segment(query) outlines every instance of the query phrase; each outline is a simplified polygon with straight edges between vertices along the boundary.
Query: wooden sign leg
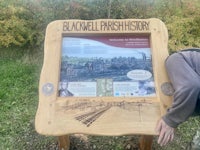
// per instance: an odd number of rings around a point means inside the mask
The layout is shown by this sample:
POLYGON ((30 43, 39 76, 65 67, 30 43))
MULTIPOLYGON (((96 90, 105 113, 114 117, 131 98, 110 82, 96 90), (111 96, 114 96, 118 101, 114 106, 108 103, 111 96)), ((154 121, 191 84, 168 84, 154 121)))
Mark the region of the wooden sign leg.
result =
POLYGON ((63 136, 59 136, 58 139, 58 144, 59 150, 69 150, 70 146, 70 142, 69 135, 65 135, 63 136))
POLYGON ((152 135, 143 135, 140 137, 139 144, 140 150, 151 150, 152 149, 153 137, 152 135))

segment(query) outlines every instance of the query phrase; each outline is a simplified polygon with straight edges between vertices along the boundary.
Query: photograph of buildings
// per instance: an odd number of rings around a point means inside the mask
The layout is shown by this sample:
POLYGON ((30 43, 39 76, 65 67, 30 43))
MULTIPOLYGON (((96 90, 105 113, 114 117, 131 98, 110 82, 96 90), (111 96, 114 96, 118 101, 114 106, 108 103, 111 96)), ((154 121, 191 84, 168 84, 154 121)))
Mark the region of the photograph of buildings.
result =
MULTIPOLYGON (((60 76, 60 84, 62 85, 68 83, 77 83, 92 82, 97 83, 98 79, 98 85, 94 84, 95 88, 100 84, 104 84, 106 79, 110 79, 113 83, 111 86, 103 86, 107 90, 112 91, 114 96, 123 96, 122 93, 117 94, 111 89, 119 89, 120 85, 115 83, 122 83, 121 88, 124 89, 124 83, 134 83, 132 84, 126 84, 131 87, 136 86, 135 90, 139 91, 141 95, 143 89, 143 95, 150 95, 155 94, 154 82, 153 75, 152 60, 151 51, 149 44, 149 39, 145 37, 80 37, 64 37, 62 44, 62 54, 60 76), (131 77, 127 75, 135 71, 133 70, 137 70, 137 75, 136 74, 131 77), (147 72, 149 77, 145 77, 147 72), (113 85, 117 85, 117 87, 113 87, 113 85), (134 78, 139 75, 139 78, 134 78)), ((139 95, 135 92, 134 94, 129 92, 128 96, 139 95)), ((99 93, 98 89, 94 89, 95 93, 99 93)), ((72 92, 68 95, 73 96, 72 92)), ((63 89, 59 93, 63 93, 63 89)), ((79 85, 79 91, 81 90, 79 85)), ((87 86, 84 87, 87 89, 87 86)))

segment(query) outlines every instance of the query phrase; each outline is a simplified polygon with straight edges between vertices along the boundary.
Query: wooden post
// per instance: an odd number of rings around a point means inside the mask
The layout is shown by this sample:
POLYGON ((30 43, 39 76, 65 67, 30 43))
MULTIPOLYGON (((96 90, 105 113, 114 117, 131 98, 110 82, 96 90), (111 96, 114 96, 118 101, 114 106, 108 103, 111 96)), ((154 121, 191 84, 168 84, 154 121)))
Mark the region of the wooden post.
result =
POLYGON ((59 150, 69 150, 70 146, 70 140, 68 135, 63 135, 65 136, 59 136, 58 139, 58 144, 59 150))
POLYGON ((151 150, 152 149, 153 137, 152 135, 142 135, 139 140, 139 144, 140 150, 151 150))

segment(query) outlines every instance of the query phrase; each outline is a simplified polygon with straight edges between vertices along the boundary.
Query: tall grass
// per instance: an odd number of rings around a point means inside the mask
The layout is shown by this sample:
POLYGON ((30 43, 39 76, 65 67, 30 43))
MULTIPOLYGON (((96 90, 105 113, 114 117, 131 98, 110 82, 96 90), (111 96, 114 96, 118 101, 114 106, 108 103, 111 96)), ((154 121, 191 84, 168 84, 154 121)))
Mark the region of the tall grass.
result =
POLYGON ((25 54, 19 50, 14 51, 7 49, 0 51, 0 110, 0 149, 3 150, 20 150, 25 149, 29 150, 32 149, 41 149, 46 146, 49 139, 39 135, 35 131, 34 126, 34 122, 35 114, 37 109, 38 101, 38 87, 39 77, 41 66, 41 59, 39 62, 39 58, 25 54), (31 60, 34 59, 34 61, 31 60))

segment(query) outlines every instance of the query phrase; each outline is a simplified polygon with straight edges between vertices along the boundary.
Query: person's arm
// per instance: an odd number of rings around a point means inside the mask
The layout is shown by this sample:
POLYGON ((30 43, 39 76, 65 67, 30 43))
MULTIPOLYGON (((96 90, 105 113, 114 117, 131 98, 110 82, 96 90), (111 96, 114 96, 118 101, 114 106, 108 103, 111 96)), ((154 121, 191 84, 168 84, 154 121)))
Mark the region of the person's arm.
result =
POLYGON ((173 128, 166 124, 164 120, 162 119, 160 120, 159 121, 156 127, 156 131, 159 135, 157 143, 158 141, 158 145, 159 144, 162 146, 166 145, 167 143, 173 140, 174 136, 174 134, 175 128, 173 128))

